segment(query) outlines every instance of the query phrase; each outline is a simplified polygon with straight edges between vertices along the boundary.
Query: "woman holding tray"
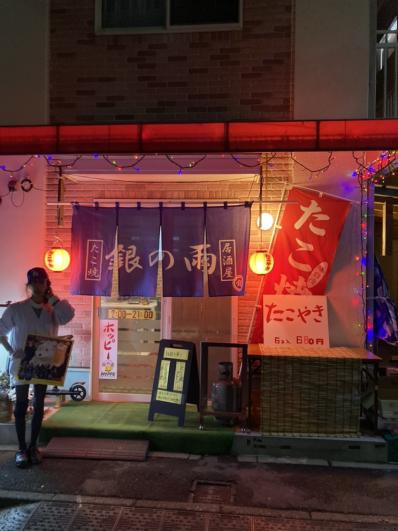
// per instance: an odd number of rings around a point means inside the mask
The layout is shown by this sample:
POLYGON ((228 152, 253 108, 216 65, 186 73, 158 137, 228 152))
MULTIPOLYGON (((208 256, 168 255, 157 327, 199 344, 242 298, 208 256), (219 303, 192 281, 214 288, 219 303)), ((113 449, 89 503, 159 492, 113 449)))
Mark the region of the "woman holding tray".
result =
POLYGON ((12 304, 6 308, 0 320, 0 344, 9 352, 11 385, 16 388, 16 400, 14 412, 19 448, 15 458, 16 466, 20 468, 25 468, 31 464, 39 464, 42 459, 37 447, 37 442, 43 418, 44 402, 47 386, 43 384, 34 384, 34 390, 33 413, 31 425, 31 437, 29 446, 27 446, 25 435, 26 415, 28 404, 29 383, 18 380, 17 376, 20 368, 21 360, 30 353, 25 351, 25 346, 28 334, 44 335, 53 337, 58 335, 58 326, 66 324, 74 317, 74 310, 67 300, 61 300, 54 295, 48 275, 45 269, 40 267, 36 267, 29 270, 27 274, 27 286, 31 292, 31 298, 12 304))

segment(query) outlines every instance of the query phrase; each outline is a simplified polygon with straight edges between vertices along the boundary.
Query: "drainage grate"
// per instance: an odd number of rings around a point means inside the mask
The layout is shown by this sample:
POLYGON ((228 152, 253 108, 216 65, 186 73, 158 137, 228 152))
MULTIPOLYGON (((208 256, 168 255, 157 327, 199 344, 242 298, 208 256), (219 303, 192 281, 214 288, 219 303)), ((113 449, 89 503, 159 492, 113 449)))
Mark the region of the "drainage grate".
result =
POLYGON ((34 511, 38 508, 39 504, 37 503, 31 503, 33 504, 19 505, 4 509, 1 506, 0 511, 0 530, 15 531, 19 531, 24 528, 24 526, 34 511))
POLYGON ((199 503, 228 504, 234 503, 235 497, 235 486, 230 482, 195 480, 193 483, 189 499, 190 502, 199 503))
POLYGON ((121 516, 116 527, 117 531, 158 531, 160 527, 161 512, 153 509, 137 508, 123 508, 121 516))
POLYGON ((55 502, 52 503, 42 502, 35 511, 24 528, 23 529, 27 531, 52 531, 55 529, 63 530, 68 529, 77 508, 76 504, 71 503, 55 502))
POLYGON ((87 504, 79 506, 74 516, 73 520, 68 529, 75 531, 79 530, 90 531, 112 531, 119 516, 122 510, 120 507, 114 506, 102 506, 91 504, 87 504))

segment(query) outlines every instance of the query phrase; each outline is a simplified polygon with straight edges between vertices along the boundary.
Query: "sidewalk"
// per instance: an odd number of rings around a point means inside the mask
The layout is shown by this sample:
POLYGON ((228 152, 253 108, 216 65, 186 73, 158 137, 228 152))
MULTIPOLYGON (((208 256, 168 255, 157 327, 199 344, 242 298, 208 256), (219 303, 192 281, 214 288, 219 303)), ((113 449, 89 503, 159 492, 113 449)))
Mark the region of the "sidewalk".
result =
POLYGON ((346 514, 298 511, 299 510, 277 510, 206 503, 156 502, 145 500, 122 499, 64 495, 46 495, 0 491, 0 499, 12 498, 31 502, 29 503, 0 511, 0 531, 59 531, 80 530, 93 531, 103 530, 116 531, 186 531, 190 530, 217 531, 237 530, 242 531, 347 531, 396 530, 398 525, 398 517, 365 516, 346 514))
POLYGON ((32 530, 105 529, 160 531, 199 530, 252 530, 306 531, 319 530, 398 530, 398 507, 396 501, 398 486, 397 467, 381 465, 374 469, 348 468, 316 465, 316 460, 310 464, 264 463, 249 456, 239 458, 151 452, 145 462, 48 458, 40 466, 22 470, 15 468, 13 449, 9 447, 0 448, 0 521, 0 531, 32 530))

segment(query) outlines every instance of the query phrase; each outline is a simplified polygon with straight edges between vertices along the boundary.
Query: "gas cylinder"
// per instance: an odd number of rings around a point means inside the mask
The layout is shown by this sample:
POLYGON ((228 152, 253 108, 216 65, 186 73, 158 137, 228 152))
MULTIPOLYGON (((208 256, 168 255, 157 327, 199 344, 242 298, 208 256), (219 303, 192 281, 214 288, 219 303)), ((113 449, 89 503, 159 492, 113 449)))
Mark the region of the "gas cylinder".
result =
MULTIPOLYGON (((233 366, 232 362, 220 362, 218 365, 218 380, 212 383, 211 395, 212 403, 212 407, 215 412, 236 412, 240 411, 241 405, 240 401, 241 391, 240 383, 233 379, 233 366)), ((221 423, 225 425, 230 425, 233 423, 234 417, 215 417, 221 423)))

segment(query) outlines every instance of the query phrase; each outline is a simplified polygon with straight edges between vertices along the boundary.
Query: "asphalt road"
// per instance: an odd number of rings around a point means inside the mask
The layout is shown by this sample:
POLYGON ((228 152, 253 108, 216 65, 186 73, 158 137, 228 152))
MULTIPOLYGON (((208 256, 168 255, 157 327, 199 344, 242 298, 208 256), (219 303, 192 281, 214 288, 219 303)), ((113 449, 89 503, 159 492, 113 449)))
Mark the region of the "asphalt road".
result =
POLYGON ((398 471, 273 464, 247 463, 238 461, 231 457, 181 456, 177 458, 150 456, 145 462, 112 461, 48 458, 40 465, 24 470, 17 469, 14 464, 14 453, 10 451, 0 451, 0 489, 4 492, 20 491, 29 493, 78 495, 83 496, 108 497, 169 502, 191 502, 197 484, 221 484, 230 488, 223 502, 243 507, 347 513, 366 515, 385 515, 398 516, 397 494, 398 490, 398 471))

